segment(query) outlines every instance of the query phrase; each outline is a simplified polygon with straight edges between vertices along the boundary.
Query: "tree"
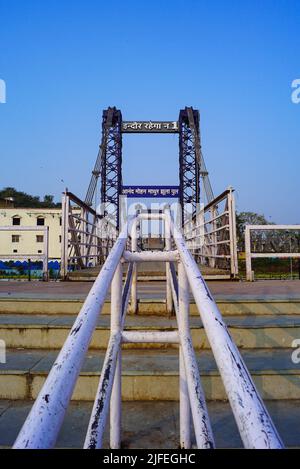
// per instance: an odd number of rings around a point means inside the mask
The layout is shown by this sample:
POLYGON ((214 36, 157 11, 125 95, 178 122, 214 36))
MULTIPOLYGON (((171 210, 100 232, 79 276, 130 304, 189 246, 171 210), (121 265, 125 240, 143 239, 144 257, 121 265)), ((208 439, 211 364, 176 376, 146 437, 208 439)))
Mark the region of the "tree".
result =
POLYGON ((7 198, 12 198, 14 202, 14 206, 18 208, 19 207, 42 208, 58 208, 62 205, 59 203, 54 203, 54 195, 45 195, 43 201, 41 201, 39 196, 33 196, 24 192, 16 190, 14 187, 4 187, 0 192, 0 198, 4 199, 7 198))
POLYGON ((52 195, 45 195, 44 197, 43 204, 48 207, 55 205, 54 200, 54 196, 52 195))
MULTIPOLYGON (((238 249, 242 251, 245 249, 244 242, 244 234, 246 225, 264 225, 275 224, 267 221, 264 215, 258 214, 254 212, 241 212, 236 214, 237 237, 238 249)), ((256 244, 263 239, 263 232, 256 232, 252 238, 256 244)))

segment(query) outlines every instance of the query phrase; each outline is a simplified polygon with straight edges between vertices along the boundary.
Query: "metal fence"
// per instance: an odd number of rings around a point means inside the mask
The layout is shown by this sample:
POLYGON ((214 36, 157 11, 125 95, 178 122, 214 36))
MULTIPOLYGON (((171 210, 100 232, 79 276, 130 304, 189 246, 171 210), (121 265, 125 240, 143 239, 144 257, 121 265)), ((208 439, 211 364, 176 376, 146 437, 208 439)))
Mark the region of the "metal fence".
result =
POLYGON ((62 225, 61 260, 61 274, 62 278, 67 278, 69 270, 78 270, 96 266, 104 263, 113 244, 117 236, 116 228, 110 223, 108 219, 100 215, 93 209, 72 193, 67 191, 63 193, 62 202, 62 225))
POLYGON ((228 271, 232 277, 236 277, 238 273, 237 244, 236 233, 236 218, 235 207, 234 190, 230 187, 203 208, 199 210, 195 217, 186 223, 184 227, 184 233, 187 245, 193 254, 196 261, 203 265, 228 271))
POLYGON ((214 448, 215 444, 202 386, 198 365, 192 343, 189 321, 190 288, 193 295, 223 382, 244 446, 248 448, 282 448, 283 444, 259 395, 242 358, 232 339, 215 302, 179 229, 174 224, 169 211, 163 213, 141 213, 128 219, 106 260, 45 382, 14 444, 14 448, 49 448, 54 446, 95 328, 110 286, 111 290, 111 332, 83 448, 101 448, 107 419, 110 412, 110 448, 121 448, 121 395, 122 343, 160 342, 179 344, 180 447, 191 448, 191 424, 194 425, 197 448, 214 448), (174 331, 125 331, 124 327, 130 296, 132 304, 137 302, 136 276, 134 270, 137 262, 160 261, 166 262, 166 300, 170 309, 173 302, 176 313, 178 329, 174 331), (149 252, 138 251, 137 228, 140 219, 161 219, 165 222, 166 249, 158 252, 149 252), (128 263, 127 275, 123 284, 124 262, 128 263), (131 238, 131 251, 126 249, 128 238, 131 238), (178 276, 175 268, 177 262, 178 276))
MULTIPOLYGON (((300 232, 300 225, 277 225, 246 225, 245 230, 245 245, 246 267, 246 278, 249 282, 254 280, 254 272, 252 269, 252 258, 272 258, 291 259, 296 258, 300 259, 300 256, 299 241, 296 247, 290 241, 289 246, 289 252, 286 252, 287 243, 284 239, 278 242, 278 236, 272 238, 272 236, 265 237, 265 240, 259 239, 259 240, 254 247, 251 238, 251 232, 267 232, 269 233, 273 231, 273 234, 282 231, 288 234, 289 232, 294 231, 300 232), (259 252, 257 252, 260 247, 259 252)), ((299 235, 297 240, 300 241, 299 235)))

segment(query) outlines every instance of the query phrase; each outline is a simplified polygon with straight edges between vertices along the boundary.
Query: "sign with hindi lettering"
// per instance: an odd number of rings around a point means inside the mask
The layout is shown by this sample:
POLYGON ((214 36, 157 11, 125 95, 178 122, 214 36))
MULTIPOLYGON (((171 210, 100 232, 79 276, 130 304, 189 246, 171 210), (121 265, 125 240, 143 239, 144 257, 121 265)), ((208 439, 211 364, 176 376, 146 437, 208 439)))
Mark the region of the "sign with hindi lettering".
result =
POLYGON ((176 121, 122 121, 122 133, 178 133, 179 129, 178 122, 176 121))
POLYGON ((122 186, 122 195, 126 195, 127 197, 144 198, 179 198, 179 186, 122 186))

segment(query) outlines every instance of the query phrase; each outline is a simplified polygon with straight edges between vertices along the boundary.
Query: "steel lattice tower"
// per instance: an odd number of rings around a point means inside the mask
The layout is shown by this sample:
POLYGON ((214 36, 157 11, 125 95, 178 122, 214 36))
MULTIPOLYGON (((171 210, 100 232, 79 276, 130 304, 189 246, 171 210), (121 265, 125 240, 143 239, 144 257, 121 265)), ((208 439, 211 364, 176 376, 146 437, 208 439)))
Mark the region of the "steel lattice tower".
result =
POLYGON ((103 205, 105 211, 104 215, 108 214, 115 222, 117 230, 119 226, 119 195, 121 194, 122 186, 122 138, 121 134, 122 116, 120 111, 113 107, 114 108, 109 108, 103 112, 102 131, 102 143, 101 174, 101 202, 103 205))
POLYGON ((192 216, 196 214, 197 205, 200 201, 200 151, 199 128, 199 112, 190 108, 186 108, 180 111, 179 118, 179 170, 180 192, 180 200, 182 215, 182 223, 183 225, 189 212, 192 216), (187 204, 190 204, 191 210, 187 211, 187 204))

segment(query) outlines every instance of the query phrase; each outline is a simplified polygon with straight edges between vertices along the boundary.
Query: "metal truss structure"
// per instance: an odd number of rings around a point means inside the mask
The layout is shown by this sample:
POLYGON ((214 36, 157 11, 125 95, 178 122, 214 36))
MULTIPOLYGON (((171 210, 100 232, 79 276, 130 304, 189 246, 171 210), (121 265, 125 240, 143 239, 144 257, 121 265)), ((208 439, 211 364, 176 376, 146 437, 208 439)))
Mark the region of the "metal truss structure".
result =
POLYGON ((200 120, 199 111, 189 106, 180 111, 178 123, 148 123, 136 122, 132 123, 126 122, 123 129, 121 112, 114 107, 110 107, 103 111, 102 132, 102 140, 85 200, 86 205, 92 206, 94 194, 97 190, 97 179, 101 176, 101 214, 108 216, 118 230, 119 226, 119 197, 122 193, 122 132, 128 132, 128 127, 134 132, 156 131, 164 133, 167 125, 171 132, 179 133, 179 199, 182 209, 182 224, 186 223, 188 216, 195 216, 200 197, 200 183, 202 179, 204 192, 208 203, 214 199, 213 193, 201 149, 199 124, 200 120))
POLYGON ((199 112, 194 110, 191 108, 186 108, 180 111, 179 118, 179 169, 180 191, 180 200, 182 215, 182 225, 184 223, 189 211, 191 216, 195 216, 197 205, 200 201, 200 164, 199 151, 200 145, 198 128, 199 130, 199 112))
POLYGON ((201 149, 200 130, 200 118, 199 111, 195 110, 191 107, 187 107, 179 113, 179 168, 180 190, 180 199, 182 214, 182 224, 184 225, 188 216, 194 217, 197 209, 197 205, 200 201, 200 181, 203 180, 203 187, 206 197, 207 202, 210 203, 214 197, 208 174, 201 149))
POLYGON ((85 200, 88 205, 92 205, 93 197, 96 189, 98 176, 101 176, 101 211, 104 216, 108 216, 115 224, 117 230, 119 226, 119 196, 122 190, 122 138, 121 134, 122 118, 121 112, 114 107, 110 107, 103 111, 102 126, 102 140, 90 183, 85 200))

